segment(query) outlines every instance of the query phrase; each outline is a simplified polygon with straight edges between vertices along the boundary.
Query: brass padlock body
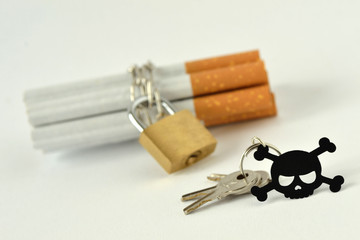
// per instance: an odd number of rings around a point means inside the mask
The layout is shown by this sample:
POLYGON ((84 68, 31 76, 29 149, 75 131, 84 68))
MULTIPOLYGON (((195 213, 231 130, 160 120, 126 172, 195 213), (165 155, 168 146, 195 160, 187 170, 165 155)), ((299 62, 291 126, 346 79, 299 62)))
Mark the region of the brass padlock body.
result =
POLYGON ((212 153, 215 149, 217 142, 215 138, 211 134, 200 122, 199 120, 194 117, 190 111, 186 110, 182 110, 166 117, 151 125, 142 132, 139 139, 140 144, 151 154, 168 173, 171 173, 184 168, 212 153))

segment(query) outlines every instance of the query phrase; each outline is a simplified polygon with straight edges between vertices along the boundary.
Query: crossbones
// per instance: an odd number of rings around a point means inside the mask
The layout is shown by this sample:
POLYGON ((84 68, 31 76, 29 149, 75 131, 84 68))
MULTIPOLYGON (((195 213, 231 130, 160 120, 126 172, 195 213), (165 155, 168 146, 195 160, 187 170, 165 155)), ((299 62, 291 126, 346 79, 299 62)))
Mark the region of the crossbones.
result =
POLYGON ((323 183, 328 184, 331 191, 334 192, 338 192, 341 188, 341 186, 344 182, 344 178, 339 175, 331 179, 321 175, 321 165, 318 156, 326 151, 331 153, 335 151, 337 147, 325 137, 319 140, 319 147, 312 151, 308 152, 297 150, 287 152, 277 156, 269 153, 269 147, 262 145, 258 146, 257 150, 254 154, 254 158, 260 161, 266 158, 272 160, 271 172, 272 182, 261 188, 256 186, 251 189, 251 193, 260 201, 265 201, 267 198, 267 193, 273 189, 284 194, 286 198, 296 199, 308 197, 313 194, 314 190, 318 188, 323 183), (290 183, 286 184, 281 181, 283 179, 287 179, 290 183))

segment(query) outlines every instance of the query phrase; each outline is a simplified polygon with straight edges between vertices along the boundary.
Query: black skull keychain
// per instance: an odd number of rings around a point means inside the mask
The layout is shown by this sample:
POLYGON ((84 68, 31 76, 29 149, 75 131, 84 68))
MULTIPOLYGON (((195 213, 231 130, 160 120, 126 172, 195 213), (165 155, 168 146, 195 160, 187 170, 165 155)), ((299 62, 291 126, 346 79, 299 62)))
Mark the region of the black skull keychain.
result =
POLYGON ((332 179, 325 177, 321 174, 321 165, 318 156, 326 151, 333 153, 336 149, 335 145, 326 138, 320 139, 318 148, 310 152, 300 151, 299 150, 291 151, 281 154, 279 150, 274 146, 264 142, 255 136, 252 141, 252 145, 245 150, 241 158, 239 170, 229 174, 212 174, 207 177, 209 180, 216 181, 217 185, 188 193, 182 196, 182 201, 196 200, 183 210, 185 214, 189 214, 208 202, 219 200, 231 195, 242 195, 250 192, 257 197, 258 201, 265 201, 267 198, 267 193, 274 189, 279 192, 284 194, 287 198, 295 199, 308 197, 323 183, 329 184, 331 192, 336 192, 340 190, 345 178, 341 176, 337 176, 332 179), (271 176, 265 171, 243 170, 243 163, 248 154, 255 149, 254 157, 258 160, 269 159, 273 161, 271 169, 271 176), (274 155, 268 151, 271 149, 279 155, 274 155))
POLYGON ((295 150, 284 153, 278 156, 270 153, 269 148, 270 145, 263 143, 260 139, 256 138, 260 143, 254 155, 255 159, 260 161, 266 158, 273 161, 271 168, 271 175, 272 181, 263 187, 253 186, 251 189, 251 193, 256 196, 259 201, 265 201, 267 198, 267 193, 274 189, 279 192, 284 194, 284 197, 294 199, 305 198, 313 194, 314 190, 318 188, 323 183, 328 184, 331 191, 334 192, 338 192, 344 182, 344 178, 342 176, 338 175, 331 179, 322 175, 322 168, 318 156, 326 151, 331 153, 336 150, 336 146, 325 137, 319 140, 319 147, 310 152, 295 150))

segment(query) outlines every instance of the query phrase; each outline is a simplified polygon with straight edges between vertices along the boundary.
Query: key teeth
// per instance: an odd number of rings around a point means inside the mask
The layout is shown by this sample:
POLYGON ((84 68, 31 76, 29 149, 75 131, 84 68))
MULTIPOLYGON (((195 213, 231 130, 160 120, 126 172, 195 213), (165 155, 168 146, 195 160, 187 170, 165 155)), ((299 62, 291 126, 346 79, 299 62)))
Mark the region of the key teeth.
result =
POLYGON ((265 147, 261 145, 259 146, 258 147, 256 152, 255 150, 254 157, 255 159, 259 161, 263 160, 266 156, 268 154, 269 148, 267 146, 265 147))
POLYGON ((251 192, 254 196, 258 197, 257 198, 260 202, 264 202, 267 198, 267 192, 262 191, 261 188, 257 187, 259 186, 255 186, 251 188, 251 192))
POLYGON ((334 152, 335 152, 336 148, 335 144, 331 142, 330 141, 328 138, 324 137, 319 140, 319 144, 320 148, 325 150, 331 153, 334 152))
POLYGON ((344 182, 344 178, 342 176, 338 175, 333 178, 329 188, 332 192, 336 192, 340 191, 341 187, 341 186, 344 182))

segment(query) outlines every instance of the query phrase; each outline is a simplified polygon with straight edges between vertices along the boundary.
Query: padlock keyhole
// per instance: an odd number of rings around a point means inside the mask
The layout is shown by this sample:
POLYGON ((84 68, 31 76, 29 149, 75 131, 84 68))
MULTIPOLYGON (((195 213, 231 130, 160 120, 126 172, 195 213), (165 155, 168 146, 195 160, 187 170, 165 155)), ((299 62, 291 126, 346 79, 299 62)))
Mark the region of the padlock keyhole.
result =
POLYGON ((197 151, 193 153, 188 157, 188 159, 186 161, 186 165, 190 165, 196 162, 201 154, 201 151, 197 151))

